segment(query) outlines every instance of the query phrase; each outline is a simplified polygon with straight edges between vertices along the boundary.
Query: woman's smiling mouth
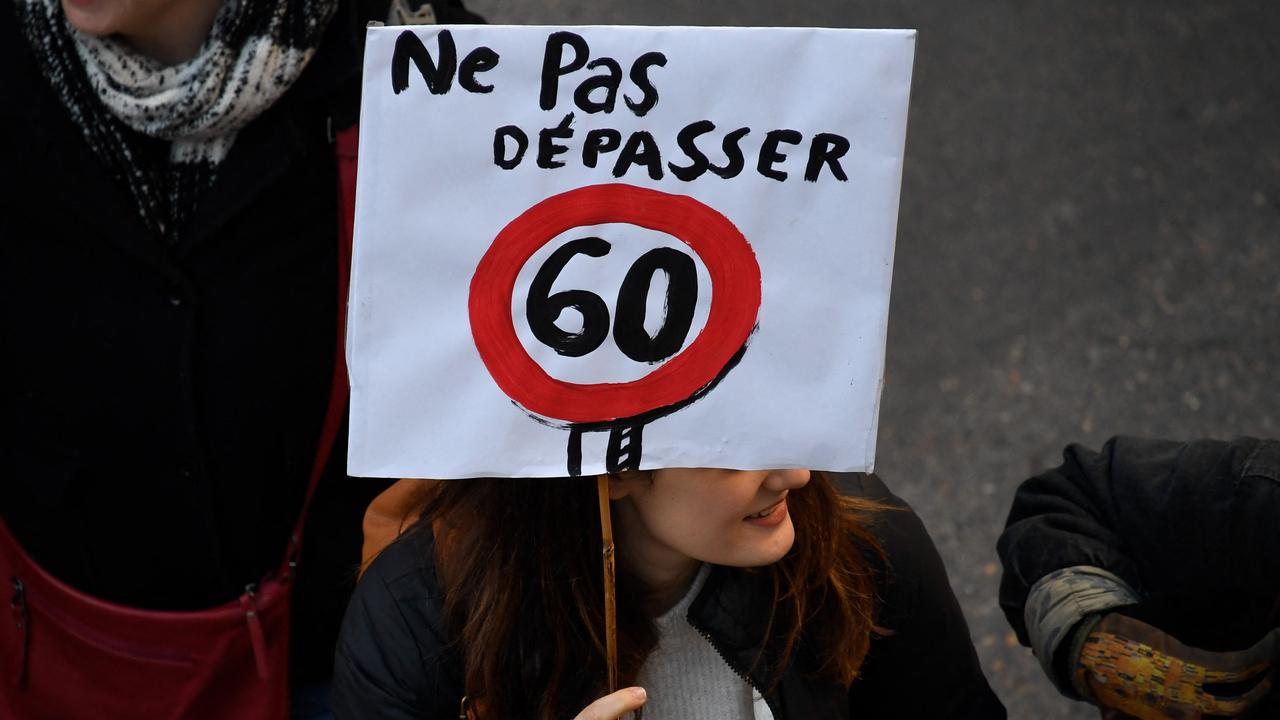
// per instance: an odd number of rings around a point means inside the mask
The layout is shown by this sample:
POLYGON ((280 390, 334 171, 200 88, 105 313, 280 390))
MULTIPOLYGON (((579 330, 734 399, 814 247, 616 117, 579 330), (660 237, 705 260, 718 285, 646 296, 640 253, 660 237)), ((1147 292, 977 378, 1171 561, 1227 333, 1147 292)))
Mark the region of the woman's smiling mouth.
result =
POLYGON ((744 518, 745 521, 751 524, 766 527, 771 527, 780 524, 787 515, 787 511, 786 498, 784 497, 772 505, 759 512, 744 518))

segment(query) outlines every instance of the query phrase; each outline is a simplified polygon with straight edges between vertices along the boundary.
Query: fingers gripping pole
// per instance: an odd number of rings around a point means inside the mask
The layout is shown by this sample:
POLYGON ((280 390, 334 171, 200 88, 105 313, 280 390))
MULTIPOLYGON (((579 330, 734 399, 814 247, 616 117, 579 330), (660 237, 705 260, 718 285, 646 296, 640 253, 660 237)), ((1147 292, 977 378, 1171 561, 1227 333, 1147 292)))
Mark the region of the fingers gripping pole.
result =
POLYGON ((597 478, 597 485, 602 533, 605 627, 608 681, 608 692, 613 694, 618 688, 617 649, 617 631, 615 581, 616 577, 615 554, 609 500, 608 474, 600 474, 597 478))

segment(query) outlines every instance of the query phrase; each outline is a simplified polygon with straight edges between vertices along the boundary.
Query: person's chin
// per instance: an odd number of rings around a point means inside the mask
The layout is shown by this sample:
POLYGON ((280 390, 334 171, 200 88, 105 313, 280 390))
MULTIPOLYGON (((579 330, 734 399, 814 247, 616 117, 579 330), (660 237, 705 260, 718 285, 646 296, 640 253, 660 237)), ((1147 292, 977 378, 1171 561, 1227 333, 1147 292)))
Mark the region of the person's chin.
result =
POLYGON ((744 558, 743 566, 750 567, 761 567, 773 564, 781 560, 790 550, 795 541, 794 530, 789 517, 774 528, 769 528, 769 536, 765 538, 759 538, 753 545, 750 558, 744 558))
POLYGON ((77 30, 86 34, 99 37, 109 35, 115 32, 112 22, 112 14, 103 0, 61 0, 62 7, 70 25, 77 30))

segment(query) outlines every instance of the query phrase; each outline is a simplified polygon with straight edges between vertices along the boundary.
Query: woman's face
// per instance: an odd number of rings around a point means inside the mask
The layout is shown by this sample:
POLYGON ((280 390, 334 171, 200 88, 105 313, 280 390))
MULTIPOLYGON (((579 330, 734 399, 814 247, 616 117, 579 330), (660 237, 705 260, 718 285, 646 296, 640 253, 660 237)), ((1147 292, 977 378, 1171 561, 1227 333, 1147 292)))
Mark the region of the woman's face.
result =
POLYGON ((787 507, 786 494, 809 483, 810 471, 799 469, 747 471, 695 468, 675 468, 626 473, 611 482, 620 552, 641 562, 667 564, 690 559, 714 564, 738 567, 758 567, 777 562, 790 550, 796 534, 787 507))

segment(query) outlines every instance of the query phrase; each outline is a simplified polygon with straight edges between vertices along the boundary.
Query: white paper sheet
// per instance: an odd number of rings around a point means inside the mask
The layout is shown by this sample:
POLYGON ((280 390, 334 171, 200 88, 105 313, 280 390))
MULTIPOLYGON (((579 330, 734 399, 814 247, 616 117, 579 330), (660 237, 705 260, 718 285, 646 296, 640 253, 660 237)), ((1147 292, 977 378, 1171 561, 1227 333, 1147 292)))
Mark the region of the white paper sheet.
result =
POLYGON ((390 477, 556 476, 625 467, 811 468, 870 471, 873 463, 915 32, 906 30, 444 26, 369 29, 365 63, 348 352, 352 397, 348 470, 352 475, 390 477), (604 311, 556 310, 576 299, 604 311), (737 169, 725 140, 741 150, 737 169))

